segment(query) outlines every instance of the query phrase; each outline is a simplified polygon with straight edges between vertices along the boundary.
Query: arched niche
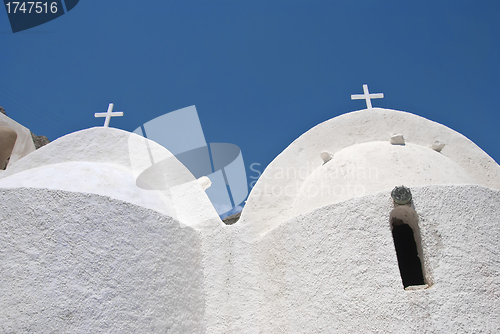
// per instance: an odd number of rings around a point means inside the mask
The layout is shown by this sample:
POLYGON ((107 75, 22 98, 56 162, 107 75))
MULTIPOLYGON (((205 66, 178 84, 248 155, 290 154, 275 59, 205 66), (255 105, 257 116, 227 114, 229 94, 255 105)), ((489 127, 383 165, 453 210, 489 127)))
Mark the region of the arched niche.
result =
POLYGON ((423 254, 420 230, 418 224, 418 215, 412 206, 410 205, 398 205, 390 212, 390 223, 399 267, 403 285, 406 290, 418 290, 428 288, 428 283, 426 279, 426 275, 425 268, 423 264, 423 254))
POLYGON ((17 132, 10 128, 11 127, 0 126, 0 170, 4 170, 7 164, 7 162, 11 155, 15 145, 17 138, 17 132))

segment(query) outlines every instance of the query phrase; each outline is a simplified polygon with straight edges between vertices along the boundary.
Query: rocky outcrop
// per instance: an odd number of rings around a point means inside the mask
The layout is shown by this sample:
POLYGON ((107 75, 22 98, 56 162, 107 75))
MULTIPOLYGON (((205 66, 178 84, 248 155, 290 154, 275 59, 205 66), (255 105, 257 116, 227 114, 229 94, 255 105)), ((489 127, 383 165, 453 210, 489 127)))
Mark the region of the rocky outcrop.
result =
POLYGON ((0 106, 0 113, 4 113, 2 114, 6 115, 6 112, 4 108, 0 106))
POLYGON ((223 222, 227 225, 231 225, 237 222, 239 219, 241 215, 241 212, 234 214, 223 219, 223 222))
POLYGON ((38 136, 31 132, 31 135, 36 149, 38 149, 43 146, 49 143, 51 143, 50 142, 46 136, 38 136))

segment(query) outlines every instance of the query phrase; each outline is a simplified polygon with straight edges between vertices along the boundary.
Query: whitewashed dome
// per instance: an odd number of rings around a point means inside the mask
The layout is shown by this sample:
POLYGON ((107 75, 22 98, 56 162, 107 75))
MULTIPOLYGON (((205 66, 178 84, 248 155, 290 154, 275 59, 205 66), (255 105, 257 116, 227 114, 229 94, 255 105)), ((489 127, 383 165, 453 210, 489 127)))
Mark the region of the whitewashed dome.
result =
POLYGON ((312 207, 318 207, 385 190, 390 190, 393 186, 405 185, 410 187, 434 184, 475 184, 474 178, 455 162, 442 154, 428 147, 409 143, 405 145, 393 145, 386 141, 375 141, 348 146, 336 152, 330 160, 314 170, 304 182, 295 199, 294 208, 294 215, 305 213, 312 207))
POLYGON ((160 212, 176 219, 187 225, 194 225, 207 220, 220 220, 204 189, 209 185, 204 184, 206 179, 196 180, 189 170, 167 149, 153 141, 129 132, 112 128, 95 127, 66 135, 30 154, 13 164, 0 177, 0 188, 33 188, 59 190, 100 195, 123 201, 160 212), (198 203, 194 208, 192 203, 198 203))
POLYGON ((251 192, 239 223, 251 225, 256 233, 264 234, 290 218, 326 205, 386 190, 390 192, 396 185, 415 186, 450 184, 476 184, 500 190, 500 166, 474 143, 459 133, 445 126, 410 113, 382 108, 374 108, 347 113, 324 122, 311 129, 298 138, 273 160, 260 177, 251 192), (349 169, 356 169, 363 174, 360 178, 344 179, 341 174, 343 170, 345 174, 349 169), (390 140, 398 133, 404 137, 404 146, 390 140), (328 186, 331 194, 321 195, 321 186, 328 186), (439 147, 430 148, 437 142, 445 144, 444 148, 439 147), (319 194, 313 193, 315 187, 319 194))

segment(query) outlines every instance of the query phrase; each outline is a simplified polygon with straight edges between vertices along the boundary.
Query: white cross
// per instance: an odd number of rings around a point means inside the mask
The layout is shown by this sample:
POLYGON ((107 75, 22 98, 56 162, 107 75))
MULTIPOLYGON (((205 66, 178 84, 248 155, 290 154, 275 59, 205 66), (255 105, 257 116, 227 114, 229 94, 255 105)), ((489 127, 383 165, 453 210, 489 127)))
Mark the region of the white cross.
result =
POLYGON ((123 112, 112 112, 114 105, 113 103, 110 103, 108 107, 108 108, 107 112, 99 113, 95 113, 94 117, 106 117, 104 125, 104 129, 108 127, 110 122, 110 118, 116 116, 123 116, 123 112))
POLYGON ((371 99, 379 98, 383 98, 384 97, 383 93, 371 94, 369 93, 368 86, 367 84, 364 84, 363 87, 364 94, 358 95, 351 95, 351 99, 353 100, 358 99, 365 99, 366 101, 367 109, 372 109, 371 99))

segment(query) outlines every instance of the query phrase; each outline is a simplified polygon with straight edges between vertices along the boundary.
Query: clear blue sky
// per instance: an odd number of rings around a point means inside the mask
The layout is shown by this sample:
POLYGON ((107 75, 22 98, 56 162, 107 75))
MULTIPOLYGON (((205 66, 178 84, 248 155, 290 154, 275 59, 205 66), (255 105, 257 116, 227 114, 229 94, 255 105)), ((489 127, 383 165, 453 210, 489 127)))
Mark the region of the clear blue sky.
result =
MULTIPOLYGON (((500 94, 500 1, 394 1, 372 0, 327 1, 311 0, 240 0, 112 1, 82 0, 72 11, 46 24, 15 34, 11 32, 5 9, 0 9, 0 104, 6 108, 8 115, 38 134, 53 140, 68 133, 103 124, 103 119, 94 118, 94 112, 105 111, 109 102, 115 103, 115 111, 124 111, 125 116, 111 119, 111 126, 130 131, 164 113, 196 104, 207 142, 231 142, 241 147, 247 168, 253 163, 259 163, 261 171, 297 137, 319 123, 344 113, 365 108, 364 100, 351 101, 350 94, 362 94, 362 84, 368 83, 371 93, 383 92, 386 98, 373 101, 373 106, 407 111, 441 123, 465 135, 499 162, 500 114, 498 98, 500 94)), ((248 176, 256 175, 248 169, 248 176)))

